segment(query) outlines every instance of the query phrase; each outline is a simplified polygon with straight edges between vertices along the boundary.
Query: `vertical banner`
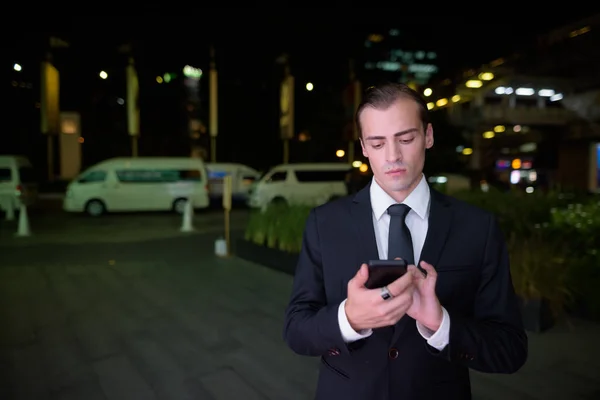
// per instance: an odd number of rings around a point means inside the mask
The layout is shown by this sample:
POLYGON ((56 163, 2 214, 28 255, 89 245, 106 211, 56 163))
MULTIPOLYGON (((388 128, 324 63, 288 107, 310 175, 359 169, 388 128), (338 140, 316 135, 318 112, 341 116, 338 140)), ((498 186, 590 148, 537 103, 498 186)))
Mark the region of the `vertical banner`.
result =
POLYGON ((131 59, 130 57, 129 64, 126 69, 126 75, 127 97, 126 101, 127 109, 128 130, 129 136, 139 136, 140 132, 140 121, 139 98, 139 83, 137 74, 132 57, 131 59))
POLYGON ((81 172, 81 163, 82 155, 81 147, 83 144, 83 139, 81 136, 81 119, 79 113, 71 112, 62 112, 60 115, 60 138, 59 142, 60 164, 60 175, 62 180, 70 180, 76 177, 81 172))
POLYGON ((210 137, 216 137, 218 133, 218 78, 217 71, 213 64, 210 70, 209 84, 210 96, 209 112, 210 118, 209 125, 210 137))
POLYGON ((59 71, 48 61, 43 61, 41 67, 41 104, 40 108, 41 116, 40 120, 41 126, 40 126, 42 134, 57 135, 60 129, 60 109, 59 88, 60 84, 59 79, 59 71))
POLYGON ((295 81, 293 75, 287 75, 282 82, 281 88, 280 107, 280 123, 281 139, 292 139, 294 136, 294 89, 295 81))
POLYGON ((359 140, 359 131, 354 116, 362 100, 362 86, 360 80, 355 80, 353 83, 353 107, 352 118, 353 134, 353 138, 355 141, 359 140))
POLYGON ((354 79, 347 85, 343 95, 343 102, 345 110, 345 135, 344 133, 345 140, 352 140, 357 141, 359 138, 358 128, 355 122, 355 113, 362 100, 362 86, 360 80, 354 79))

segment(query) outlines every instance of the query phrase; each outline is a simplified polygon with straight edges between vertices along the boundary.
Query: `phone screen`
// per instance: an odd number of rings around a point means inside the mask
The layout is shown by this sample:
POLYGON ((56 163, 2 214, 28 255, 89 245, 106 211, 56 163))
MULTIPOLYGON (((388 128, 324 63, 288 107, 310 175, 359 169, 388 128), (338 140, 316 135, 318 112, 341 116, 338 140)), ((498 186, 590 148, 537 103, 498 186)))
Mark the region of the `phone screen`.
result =
POLYGON ((369 289, 379 288, 388 285, 405 274, 407 271, 407 263, 403 260, 373 260, 368 262, 369 268, 369 277, 365 285, 369 289))

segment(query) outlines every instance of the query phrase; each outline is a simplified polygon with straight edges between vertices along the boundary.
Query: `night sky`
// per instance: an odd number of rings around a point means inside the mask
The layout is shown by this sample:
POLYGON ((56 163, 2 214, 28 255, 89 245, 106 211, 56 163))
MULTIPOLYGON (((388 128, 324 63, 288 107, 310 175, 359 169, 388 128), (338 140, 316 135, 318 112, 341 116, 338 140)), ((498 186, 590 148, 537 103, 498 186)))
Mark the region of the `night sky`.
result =
MULTIPOLYGON (((124 72, 125 58, 116 48, 129 41, 133 44, 139 75, 142 100, 142 137, 139 149, 151 156, 166 151, 179 156, 186 148, 181 133, 181 99, 175 91, 156 84, 155 77, 166 72, 179 72, 186 63, 208 71, 209 44, 215 44, 219 74, 219 158, 223 161, 237 161, 263 167, 281 162, 281 143, 277 135, 278 80, 281 69, 274 61, 283 51, 290 54, 293 73, 301 89, 307 81, 314 82, 315 90, 310 93, 299 90, 297 97, 297 130, 312 129, 320 136, 331 136, 331 140, 320 141, 325 146, 337 146, 339 136, 315 110, 315 106, 323 115, 342 95, 338 93, 346 82, 348 58, 359 52, 367 34, 398 28, 407 47, 438 51, 441 70, 438 79, 454 76, 465 67, 474 67, 519 50, 522 45, 535 40, 535 35, 591 15, 589 10, 562 10, 554 16, 542 16, 529 13, 514 15, 487 14, 480 10, 466 10, 458 16, 403 15, 401 10, 369 8, 292 9, 288 12, 243 8, 194 10, 181 15, 164 15, 167 5, 133 16, 72 16, 54 19, 52 25, 25 24, 7 45, 8 61, 2 70, 10 76, 5 84, 16 78, 12 66, 16 61, 24 66, 19 79, 39 80, 39 61, 43 55, 42 40, 44 34, 55 33, 71 43, 70 49, 57 51, 55 56, 61 75, 61 109, 66 110, 83 110, 89 115, 84 122, 84 134, 94 139, 86 144, 84 164, 114 155, 126 155, 128 142, 114 126, 114 99, 125 96, 124 72), (105 82, 98 78, 99 70, 107 70, 110 78, 105 82)), ((31 123, 33 110, 25 105, 32 100, 21 96, 8 106, 14 131, 35 130, 38 122, 31 123)), ((2 153, 27 152, 28 144, 39 142, 34 138, 8 140, 2 153)), ((207 79, 201 88, 207 96, 207 79)), ((32 98, 40 92, 34 88, 32 98)))

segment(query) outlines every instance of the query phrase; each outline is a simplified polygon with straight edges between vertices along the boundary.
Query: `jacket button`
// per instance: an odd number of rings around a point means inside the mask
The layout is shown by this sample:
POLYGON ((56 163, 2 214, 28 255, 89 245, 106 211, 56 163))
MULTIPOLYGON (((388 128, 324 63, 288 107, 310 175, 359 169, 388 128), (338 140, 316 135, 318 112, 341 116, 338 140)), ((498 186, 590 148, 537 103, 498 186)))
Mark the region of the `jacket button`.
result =
POLYGON ((340 355, 340 350, 336 348, 333 348, 328 350, 328 354, 331 356, 335 356, 340 355))
POLYGON ((396 359, 398 357, 399 353, 397 349, 393 348, 391 348, 388 353, 390 358, 392 359, 396 359))

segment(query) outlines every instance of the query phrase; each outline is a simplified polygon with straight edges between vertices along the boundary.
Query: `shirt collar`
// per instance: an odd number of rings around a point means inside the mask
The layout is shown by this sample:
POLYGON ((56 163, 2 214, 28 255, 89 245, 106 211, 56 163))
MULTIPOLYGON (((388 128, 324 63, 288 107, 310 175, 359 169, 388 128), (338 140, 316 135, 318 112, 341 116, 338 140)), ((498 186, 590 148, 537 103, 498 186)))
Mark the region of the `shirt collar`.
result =
MULTIPOLYGON (((423 220, 428 217, 430 200, 430 190, 424 175, 423 175, 419 183, 411 193, 406 198, 402 203, 407 205, 423 220)), ((386 213, 389 206, 397 203, 391 196, 384 191, 373 177, 370 187, 370 195, 372 208, 375 216, 378 220, 386 213)))

